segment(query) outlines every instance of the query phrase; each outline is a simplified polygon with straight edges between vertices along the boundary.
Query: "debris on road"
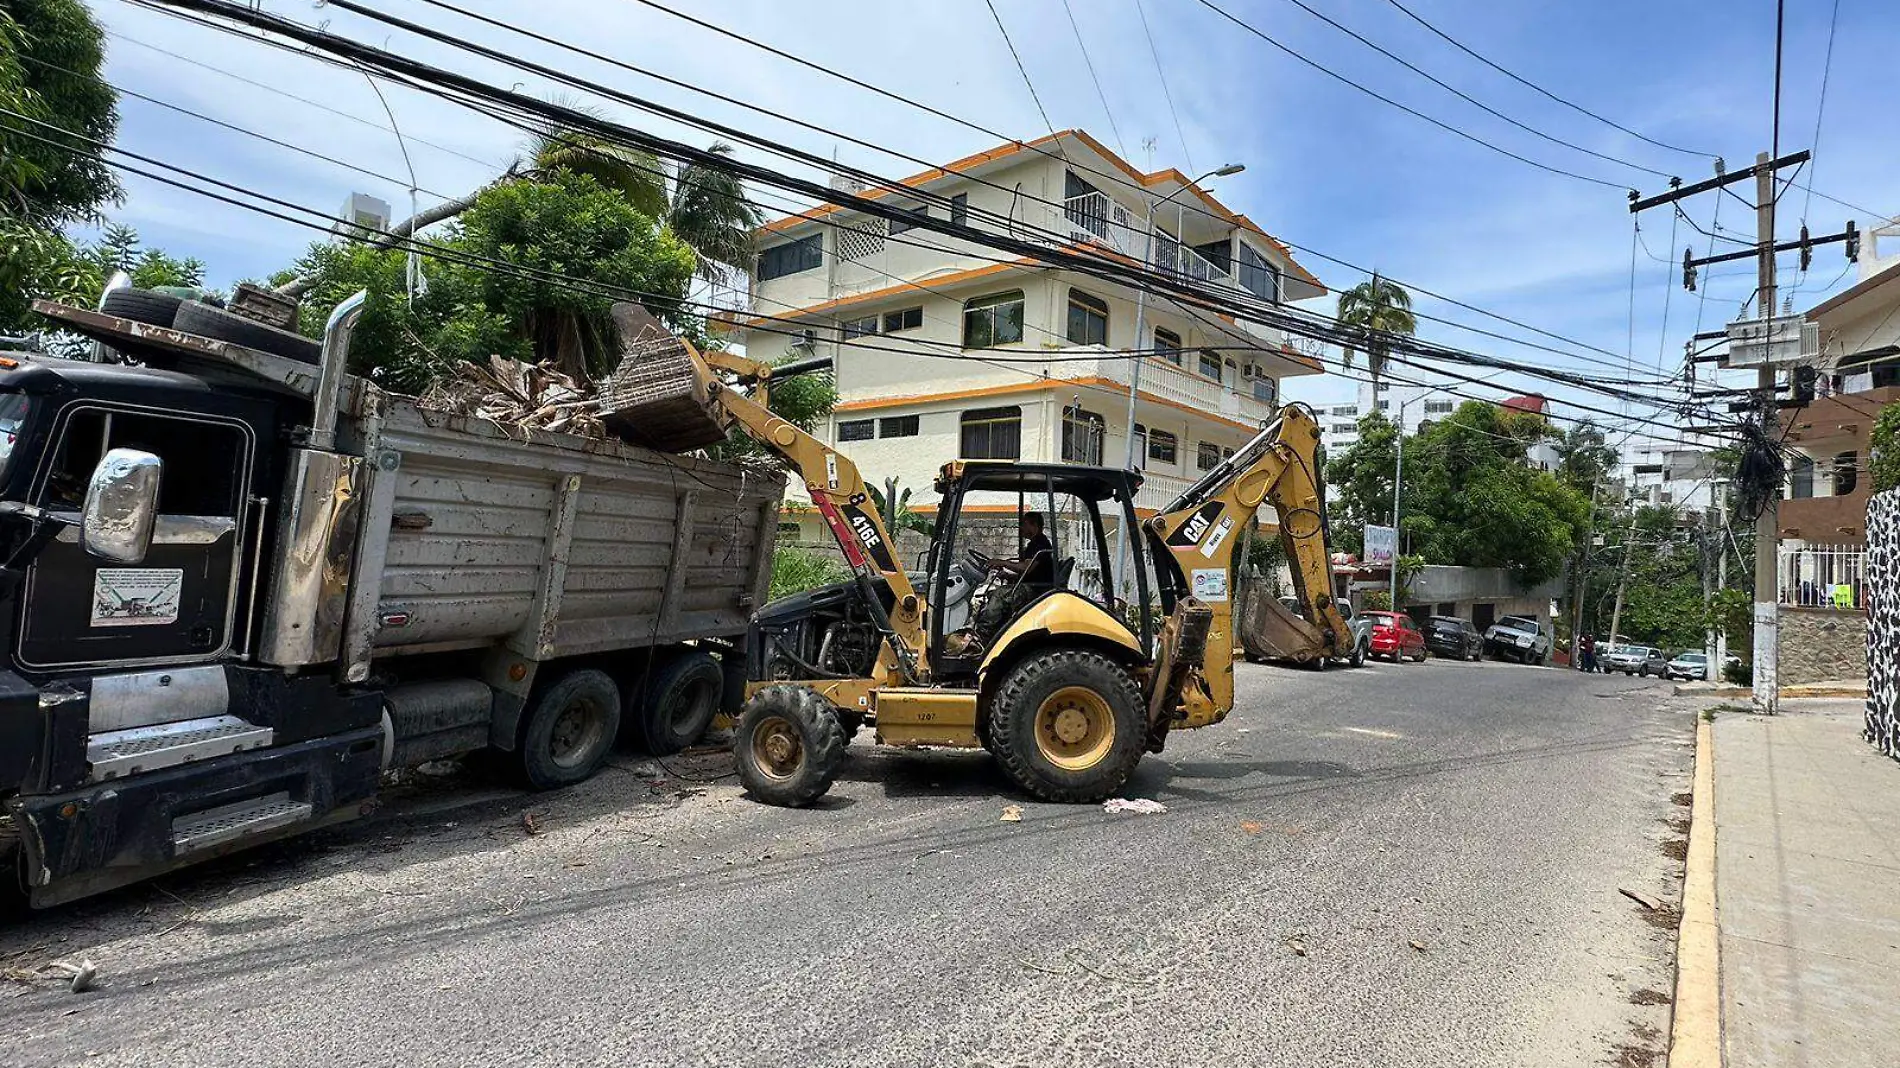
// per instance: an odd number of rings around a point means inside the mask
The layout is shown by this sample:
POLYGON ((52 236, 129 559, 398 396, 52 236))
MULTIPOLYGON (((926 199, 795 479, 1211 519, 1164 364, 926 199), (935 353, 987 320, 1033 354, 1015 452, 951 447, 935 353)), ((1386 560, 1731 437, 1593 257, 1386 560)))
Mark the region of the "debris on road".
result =
POLYGON ((1289 937, 1282 943, 1297 956, 1304 957, 1308 956, 1308 951, 1303 934, 1289 937))
POLYGON ((1111 813, 1128 812, 1142 814, 1158 814, 1167 812, 1166 806, 1159 802, 1149 799, 1139 798, 1135 799, 1111 798, 1103 803, 1103 810, 1111 813))
POLYGON ((522 824, 527 836, 538 836, 546 830, 533 811, 523 814, 522 824))
POLYGON ((1663 908, 1662 903, 1656 899, 1636 891, 1626 888, 1619 888, 1619 893, 1641 905, 1647 911, 1654 912, 1663 908))
POLYGON ((1409 941, 1409 946, 1416 951, 1422 953, 1426 952, 1427 948, 1426 944, 1419 940, 1414 939, 1409 941))
POLYGON ((1258 821, 1252 820, 1242 820, 1239 825, 1241 830, 1245 833, 1251 835, 1257 835, 1264 829, 1264 825, 1258 821))
POLYGON ((1005 806, 1002 810, 1000 817, 1000 821, 1005 822, 1020 822, 1021 820, 1023 811, 1020 805, 1011 804, 1005 806))

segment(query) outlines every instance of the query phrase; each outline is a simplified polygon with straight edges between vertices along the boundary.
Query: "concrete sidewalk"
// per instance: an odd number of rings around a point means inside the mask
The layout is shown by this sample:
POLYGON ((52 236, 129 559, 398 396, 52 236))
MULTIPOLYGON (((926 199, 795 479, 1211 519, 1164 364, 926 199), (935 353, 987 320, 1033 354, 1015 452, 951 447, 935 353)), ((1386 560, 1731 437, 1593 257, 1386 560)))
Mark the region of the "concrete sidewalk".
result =
POLYGON ((1891 1066, 1900 1045, 1900 913, 1900 763, 1880 755, 1860 737, 1863 707, 1857 700, 1784 701, 1782 714, 1773 718, 1726 712, 1713 723, 1717 907, 1720 929, 1723 1047, 1729 1068, 1891 1066))

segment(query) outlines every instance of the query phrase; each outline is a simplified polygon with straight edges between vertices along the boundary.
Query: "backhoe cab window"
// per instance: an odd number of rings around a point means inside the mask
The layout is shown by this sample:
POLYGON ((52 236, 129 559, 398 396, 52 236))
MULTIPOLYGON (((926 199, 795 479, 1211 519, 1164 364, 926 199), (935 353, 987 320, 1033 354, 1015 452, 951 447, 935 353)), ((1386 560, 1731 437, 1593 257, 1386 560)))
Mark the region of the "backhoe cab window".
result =
POLYGON ((71 414, 66 420, 52 466, 40 495, 40 505, 54 511, 74 511, 82 508, 88 480, 105 451, 114 448, 140 449, 158 455, 165 464, 160 483, 159 512, 166 515, 237 516, 242 494, 241 474, 248 451, 242 432, 237 427, 90 407, 71 414))

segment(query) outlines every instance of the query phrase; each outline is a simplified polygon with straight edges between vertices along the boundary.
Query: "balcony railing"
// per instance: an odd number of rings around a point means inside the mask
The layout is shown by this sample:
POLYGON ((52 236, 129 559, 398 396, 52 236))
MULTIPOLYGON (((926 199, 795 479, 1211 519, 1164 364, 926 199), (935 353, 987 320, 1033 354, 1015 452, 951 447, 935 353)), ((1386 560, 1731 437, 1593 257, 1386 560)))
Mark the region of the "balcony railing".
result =
POLYGON ((1778 550, 1778 599, 1780 604, 1802 607, 1859 610, 1865 608, 1866 551, 1864 546, 1809 546, 1781 546, 1778 550))
POLYGON ((1094 244, 1136 259, 1141 258, 1144 233, 1132 226, 1132 216, 1124 206, 1099 191, 1065 199, 1064 217, 1071 239, 1081 244, 1094 244))
MULTIPOLYGON (((1269 419, 1277 410, 1276 403, 1252 396, 1252 381, 1222 383, 1157 358, 1150 358, 1143 363, 1139 388, 1141 392, 1174 402, 1191 409, 1253 424, 1269 419)), ((1126 357, 1105 355, 1098 361, 1068 360, 1056 366, 1052 373, 1068 378, 1100 378, 1123 384, 1130 382, 1133 362, 1126 357)), ((1183 358, 1191 364, 1197 357, 1193 351, 1186 351, 1183 358)))

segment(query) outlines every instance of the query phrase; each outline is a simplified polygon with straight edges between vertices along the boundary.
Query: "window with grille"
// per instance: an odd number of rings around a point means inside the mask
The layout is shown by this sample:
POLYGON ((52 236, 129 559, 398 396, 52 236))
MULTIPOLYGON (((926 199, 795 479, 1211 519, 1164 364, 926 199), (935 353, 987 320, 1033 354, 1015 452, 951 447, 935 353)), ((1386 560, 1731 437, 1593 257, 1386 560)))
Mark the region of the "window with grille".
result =
POLYGON ((972 299, 964 305, 963 344, 965 348, 985 348, 1003 344, 1018 343, 1023 340, 1024 320, 1024 295, 1021 289, 972 299))
POLYGON ((879 422, 879 438, 889 438, 916 436, 919 432, 919 415, 910 415, 882 418, 879 422))
POLYGON ((814 234, 807 237, 763 250, 758 259, 758 276, 761 282, 819 267, 822 260, 822 234, 814 234))
POLYGON ((1251 389, 1254 400, 1270 404, 1277 402, 1277 382, 1272 378, 1257 373, 1253 380, 1251 389))
POLYGON ((1106 344, 1108 320, 1108 306, 1105 300, 1072 288, 1069 294, 1067 328, 1067 339, 1074 344, 1106 344))
POLYGON ((1217 382, 1221 381, 1222 375, 1222 361, 1218 354, 1205 350, 1198 352, 1198 370, 1200 374, 1217 382))
POLYGON ((1218 445, 1208 442, 1201 442, 1197 448, 1197 469, 1201 471, 1208 471, 1218 466, 1221 459, 1221 450, 1218 445))
POLYGON ((838 422, 838 440, 842 442, 869 440, 875 436, 876 421, 872 419, 858 419, 838 422))
POLYGON ((1018 459, 1020 455, 1021 431, 1021 409, 1017 406, 968 410, 961 415, 960 457, 970 459, 1018 459))
POLYGON ((1243 288, 1256 295, 1276 303, 1280 301, 1281 287, 1281 270, 1272 264, 1265 257, 1243 241, 1239 245, 1239 263, 1238 280, 1243 288))
POLYGON ((1834 462, 1834 494, 1838 496, 1853 493, 1857 486, 1858 474, 1858 451, 1848 451, 1838 454, 1834 462))
POLYGON ((1098 466, 1103 463, 1105 431, 1105 421, 1102 415, 1071 406, 1064 410, 1061 457, 1064 461, 1098 466))
POLYGON ((1154 332, 1154 347, 1159 355, 1177 366, 1181 365, 1183 361, 1181 336, 1177 333, 1164 328, 1157 328, 1154 332))
POLYGON ((842 226, 836 229, 837 252, 841 259, 852 261, 862 261, 878 255, 884 250, 886 242, 886 232, 883 219, 875 219, 859 224, 842 226))
POLYGON ((879 330, 879 317, 874 315, 844 321, 841 326, 841 334, 843 339, 847 341, 857 337, 873 335, 877 334, 879 330))
POLYGON ((883 318, 883 332, 889 334, 920 327, 922 323, 922 307, 915 307, 886 313, 883 318))
POLYGON ((1150 459, 1155 461, 1172 464, 1177 462, 1178 440, 1174 433, 1158 430, 1150 430, 1148 434, 1148 443, 1147 452, 1150 459))
POLYGON ((949 219, 952 224, 958 226, 964 226, 968 224, 968 211, 967 194, 954 194, 950 199, 949 219))
POLYGON ((1454 411, 1456 402, 1449 400, 1429 400, 1425 402, 1424 410, 1425 414, 1448 414, 1454 411))
POLYGON ((906 232, 919 226, 923 220, 929 218, 928 207, 920 206, 916 207, 902 207, 898 209, 901 213, 900 217, 888 219, 888 233, 893 236, 906 232))

